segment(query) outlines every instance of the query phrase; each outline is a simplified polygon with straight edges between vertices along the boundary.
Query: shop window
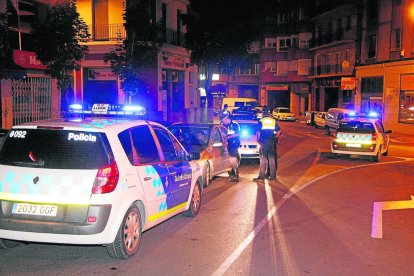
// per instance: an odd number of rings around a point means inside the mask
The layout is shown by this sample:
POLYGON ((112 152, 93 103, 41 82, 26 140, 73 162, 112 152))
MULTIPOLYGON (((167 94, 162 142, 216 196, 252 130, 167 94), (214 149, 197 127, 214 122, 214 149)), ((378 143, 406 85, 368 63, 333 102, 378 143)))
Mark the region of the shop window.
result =
POLYGON ((414 124, 414 91, 401 91, 400 95, 399 116, 399 122, 408 123, 414 124))

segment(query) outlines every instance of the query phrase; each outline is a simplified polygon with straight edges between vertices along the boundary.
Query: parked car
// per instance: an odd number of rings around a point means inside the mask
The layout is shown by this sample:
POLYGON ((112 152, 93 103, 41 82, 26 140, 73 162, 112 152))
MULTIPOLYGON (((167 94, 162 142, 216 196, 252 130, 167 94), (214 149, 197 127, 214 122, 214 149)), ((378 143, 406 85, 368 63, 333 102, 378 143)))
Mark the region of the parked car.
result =
POLYGON ((315 115, 314 124, 315 128, 319 127, 324 128, 325 128, 326 124, 326 112, 319 112, 315 115))
POLYGON ((326 121, 325 128, 326 135, 330 135, 332 131, 335 131, 339 124, 342 119, 354 117, 358 114, 353 110, 341 108, 330 108, 327 112, 325 118, 326 121))
POLYGON ((249 107, 260 107, 260 105, 257 99, 251 98, 223 98, 222 102, 221 109, 223 109, 225 104, 229 105, 228 106, 228 109, 230 113, 235 109, 246 106, 249 107))
POLYGON ((246 159, 260 159, 260 146, 257 140, 256 134, 258 130, 258 121, 254 120, 236 120, 240 127, 240 143, 239 152, 241 160, 246 159))
POLYGON ((283 107, 276 107, 273 111, 272 113, 274 118, 277 120, 284 121, 296 121, 295 115, 294 114, 289 108, 283 107))
POLYGON ((315 125, 315 117, 318 112, 319 111, 306 111, 305 114, 306 120, 306 124, 311 126, 315 125))
MULTIPOLYGON (((135 254, 139 247, 142 232, 180 213, 190 216, 196 216, 200 209, 202 190, 202 179, 198 163, 190 160, 200 158, 198 153, 189 154, 168 129, 158 123, 142 120, 79 116, 72 118, 53 119, 28 123, 15 126, 9 131, 0 150, 0 177, 2 181, 0 188, 0 247, 9 248, 18 245, 18 241, 90 245, 94 244, 106 246, 108 254, 113 258, 126 259, 135 254)), ((124 110, 134 110, 119 105, 119 110, 111 110, 110 105, 100 105, 87 112, 109 115, 112 111, 118 115, 124 110)), ((75 107, 79 114, 84 111, 75 107)))
POLYGON ((202 169, 202 182, 205 187, 210 185, 212 178, 224 172, 230 171, 231 167, 229 159, 225 131, 219 124, 201 123, 177 123, 169 126, 169 130, 175 135, 188 152, 199 152, 200 154, 199 164, 202 169))
POLYGON ((351 155, 370 156, 372 160, 378 162, 382 155, 388 155, 390 139, 389 138, 389 134, 393 132, 390 130, 385 130, 382 123, 379 119, 361 118, 354 118, 350 119, 344 119, 340 122, 336 133, 331 143, 332 158, 336 158, 340 155, 351 155))

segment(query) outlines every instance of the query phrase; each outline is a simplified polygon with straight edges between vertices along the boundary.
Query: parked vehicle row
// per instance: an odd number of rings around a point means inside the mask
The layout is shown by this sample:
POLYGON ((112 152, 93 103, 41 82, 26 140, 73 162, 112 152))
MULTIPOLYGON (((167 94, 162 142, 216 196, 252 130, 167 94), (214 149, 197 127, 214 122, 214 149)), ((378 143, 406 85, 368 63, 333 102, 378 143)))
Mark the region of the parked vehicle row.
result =
POLYGON ((358 114, 353 110, 338 108, 332 108, 325 112, 315 112, 307 114, 307 125, 313 124, 317 128, 319 127, 324 129, 327 135, 333 134, 331 145, 331 154, 332 158, 337 158, 344 155, 349 156, 353 155, 362 156, 369 156, 374 161, 378 162, 382 156, 388 155, 390 139, 389 135, 393 131, 385 129, 380 119, 375 116, 378 114, 358 114))

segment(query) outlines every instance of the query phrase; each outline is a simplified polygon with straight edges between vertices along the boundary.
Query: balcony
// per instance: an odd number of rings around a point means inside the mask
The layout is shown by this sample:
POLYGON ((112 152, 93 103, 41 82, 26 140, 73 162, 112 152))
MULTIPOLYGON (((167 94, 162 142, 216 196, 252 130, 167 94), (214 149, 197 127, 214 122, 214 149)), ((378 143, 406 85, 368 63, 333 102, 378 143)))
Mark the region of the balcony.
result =
POLYGON ((164 43, 181 47, 184 47, 185 43, 183 42, 185 41, 184 37, 184 33, 180 32, 177 31, 169 28, 165 28, 165 29, 160 31, 161 36, 159 37, 160 41, 160 42, 164 43))
POLYGON ((89 25, 88 28, 91 35, 91 37, 90 41, 113 41, 122 40, 126 38, 126 32, 124 27, 123 24, 103 24, 99 25, 89 25))
POLYGON ((317 76, 320 75, 347 75, 352 74, 353 68, 353 66, 349 66, 348 68, 343 68, 341 64, 330 64, 328 65, 319 65, 314 68, 316 72, 315 72, 317 76))
MULTIPOLYGON (((126 31, 123 24, 103 24, 99 25, 89 25, 88 28, 91 35, 90 41, 113 41, 124 40, 126 37, 126 31)), ((165 30, 160 30, 158 34, 159 42, 177 46, 184 47, 184 33, 168 28, 163 29, 165 30)))
POLYGON ((350 28, 352 29, 340 29, 334 32, 320 34, 320 35, 312 39, 310 44, 310 48, 318 48, 324 46, 329 45, 343 41, 354 41, 356 36, 356 33, 354 28, 350 28))

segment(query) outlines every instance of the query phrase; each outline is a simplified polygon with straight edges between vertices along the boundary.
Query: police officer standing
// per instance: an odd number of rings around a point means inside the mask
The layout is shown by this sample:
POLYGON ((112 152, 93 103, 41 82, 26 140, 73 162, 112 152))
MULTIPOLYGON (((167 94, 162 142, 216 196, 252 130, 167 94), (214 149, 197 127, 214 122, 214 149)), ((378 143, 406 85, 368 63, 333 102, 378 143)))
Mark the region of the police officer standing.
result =
POLYGON ((223 108, 220 113, 220 121, 223 121, 223 119, 230 116, 230 111, 228 109, 228 104, 224 104, 223 108))
POLYGON ((227 116, 222 119, 221 123, 226 127, 227 133, 227 144, 229 156, 229 160, 232 168, 232 171, 230 175, 230 181, 235 182, 239 182, 239 155, 238 150, 240 146, 240 135, 239 137, 240 128, 239 124, 231 119, 230 116, 227 116))
POLYGON ((276 180, 277 160, 277 142, 281 134, 281 130, 277 122, 270 113, 266 113, 264 118, 259 121, 259 130, 257 133, 257 139, 260 145, 260 166, 259 177, 252 179, 255 181, 263 181, 268 174, 268 180, 276 180))

